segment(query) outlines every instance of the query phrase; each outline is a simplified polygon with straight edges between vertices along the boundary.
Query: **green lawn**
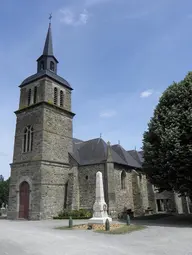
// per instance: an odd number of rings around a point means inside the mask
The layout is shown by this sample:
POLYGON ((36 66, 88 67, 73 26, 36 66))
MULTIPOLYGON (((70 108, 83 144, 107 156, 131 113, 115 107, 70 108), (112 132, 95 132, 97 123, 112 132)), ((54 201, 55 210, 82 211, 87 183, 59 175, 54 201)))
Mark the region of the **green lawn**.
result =
POLYGON ((61 227, 57 227, 54 229, 63 230, 73 230, 73 228, 69 228, 69 226, 65 226, 61 227))
MULTIPOLYGON (((114 229, 109 230, 111 231, 99 230, 92 230, 98 233, 111 234, 123 234, 130 233, 134 231, 142 230, 146 228, 145 226, 137 225, 128 225, 130 226, 123 224, 118 228, 114 229)), ((79 225, 74 225, 73 228, 69 228, 68 226, 57 227, 56 229, 61 230, 74 230, 74 227, 76 227, 79 225)), ((75 230, 80 230, 82 229, 75 228, 75 230)), ((85 228, 82 230, 86 230, 85 228)))
POLYGON ((124 225, 124 223, 121 227, 114 229, 109 230, 111 231, 99 230, 94 231, 98 233, 113 234, 123 234, 130 233, 134 231, 142 230, 146 228, 145 226, 137 225, 124 225))

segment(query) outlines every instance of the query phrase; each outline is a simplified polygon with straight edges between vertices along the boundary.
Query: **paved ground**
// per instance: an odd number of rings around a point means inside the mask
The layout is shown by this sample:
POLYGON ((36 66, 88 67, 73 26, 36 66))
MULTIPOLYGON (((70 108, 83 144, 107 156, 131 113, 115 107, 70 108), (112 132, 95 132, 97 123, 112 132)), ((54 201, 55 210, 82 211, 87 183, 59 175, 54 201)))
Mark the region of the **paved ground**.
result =
POLYGON ((192 228, 188 227, 183 228, 175 227, 151 226, 144 230, 124 235, 108 235, 95 233, 91 231, 74 230, 70 231, 63 231, 54 229, 55 226, 67 225, 67 221, 45 221, 37 222, 0 220, 0 255, 74 255, 78 254, 87 255, 154 255, 192 255, 192 228))

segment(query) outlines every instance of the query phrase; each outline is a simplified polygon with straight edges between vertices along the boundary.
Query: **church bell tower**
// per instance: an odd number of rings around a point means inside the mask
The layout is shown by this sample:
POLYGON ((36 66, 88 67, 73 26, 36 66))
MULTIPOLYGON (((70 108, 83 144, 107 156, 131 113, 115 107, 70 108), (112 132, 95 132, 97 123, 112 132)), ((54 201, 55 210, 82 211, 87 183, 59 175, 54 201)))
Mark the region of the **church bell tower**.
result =
POLYGON ((71 95, 72 89, 69 83, 57 74, 57 69, 58 61, 53 52, 51 24, 50 22, 42 55, 37 60, 37 72, 23 81, 20 86, 20 97, 19 108, 15 113, 17 118, 16 123, 13 163, 11 165, 11 174, 9 198, 8 215, 8 219, 30 219, 35 220, 51 218, 63 210, 65 197, 65 186, 68 180, 69 166, 69 160, 68 153, 72 151, 72 121, 75 114, 71 110, 71 95))

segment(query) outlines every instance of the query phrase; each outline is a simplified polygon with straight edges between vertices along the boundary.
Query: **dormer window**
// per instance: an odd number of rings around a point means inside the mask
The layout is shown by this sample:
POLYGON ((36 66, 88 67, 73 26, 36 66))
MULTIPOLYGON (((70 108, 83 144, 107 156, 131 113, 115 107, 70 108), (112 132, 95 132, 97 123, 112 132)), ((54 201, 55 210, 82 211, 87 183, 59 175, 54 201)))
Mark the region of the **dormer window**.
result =
POLYGON ((55 68, 54 63, 52 60, 50 63, 50 70, 53 71, 54 71, 55 68))
POLYGON ((44 61, 41 61, 40 64, 40 70, 44 70, 44 61))

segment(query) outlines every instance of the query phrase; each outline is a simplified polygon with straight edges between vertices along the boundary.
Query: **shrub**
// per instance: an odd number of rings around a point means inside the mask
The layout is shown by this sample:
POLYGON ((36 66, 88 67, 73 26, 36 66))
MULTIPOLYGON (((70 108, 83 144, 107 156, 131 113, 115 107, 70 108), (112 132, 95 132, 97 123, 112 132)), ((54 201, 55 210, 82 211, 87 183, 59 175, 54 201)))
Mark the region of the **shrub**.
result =
POLYGON ((78 210, 64 210, 62 213, 61 211, 57 217, 54 217, 54 219, 69 219, 71 216, 73 220, 74 219, 88 219, 92 217, 92 213, 89 211, 85 209, 82 209, 78 210))

